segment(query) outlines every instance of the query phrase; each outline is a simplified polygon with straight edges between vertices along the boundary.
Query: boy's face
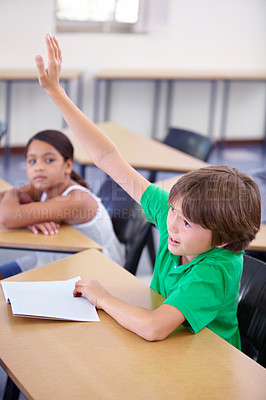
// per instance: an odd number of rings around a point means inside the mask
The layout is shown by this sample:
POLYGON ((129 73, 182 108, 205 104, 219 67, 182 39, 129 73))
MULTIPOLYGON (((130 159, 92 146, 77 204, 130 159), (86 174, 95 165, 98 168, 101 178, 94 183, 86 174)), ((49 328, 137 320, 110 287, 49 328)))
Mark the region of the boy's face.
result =
POLYGON ((186 262, 190 262, 194 258, 200 254, 204 253, 212 248, 212 231, 204 228, 200 225, 191 222, 184 217, 182 210, 182 198, 178 198, 171 206, 168 213, 167 222, 167 226, 169 235, 168 240, 168 249, 173 254, 183 256, 183 260, 186 262))

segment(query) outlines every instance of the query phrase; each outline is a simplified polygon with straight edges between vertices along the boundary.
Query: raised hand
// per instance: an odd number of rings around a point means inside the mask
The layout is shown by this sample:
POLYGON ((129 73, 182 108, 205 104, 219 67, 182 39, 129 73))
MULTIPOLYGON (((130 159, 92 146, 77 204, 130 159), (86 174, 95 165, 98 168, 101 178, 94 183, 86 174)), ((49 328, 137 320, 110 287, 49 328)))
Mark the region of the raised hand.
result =
POLYGON ((48 92, 52 91, 59 88, 59 79, 61 70, 62 60, 62 52, 60 48, 59 44, 57 40, 54 36, 52 38, 48 33, 45 38, 47 48, 48 56, 48 68, 45 68, 44 62, 43 58, 39 55, 35 56, 35 60, 37 68, 39 82, 42 88, 44 88, 48 92))

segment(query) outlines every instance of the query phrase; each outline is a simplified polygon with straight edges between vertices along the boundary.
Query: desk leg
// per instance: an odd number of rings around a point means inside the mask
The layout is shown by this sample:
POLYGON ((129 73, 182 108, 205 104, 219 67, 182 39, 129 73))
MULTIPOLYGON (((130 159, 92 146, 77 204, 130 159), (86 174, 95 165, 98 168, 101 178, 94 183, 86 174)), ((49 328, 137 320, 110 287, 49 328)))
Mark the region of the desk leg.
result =
POLYGON ((265 155, 266 152, 266 81, 265 83, 265 106, 264 121, 264 142, 263 151, 265 155))
POLYGON ((69 81, 67 80, 63 80, 65 91, 68 97, 70 97, 70 88, 69 81))
MULTIPOLYGON (((62 80, 62 83, 63 81, 65 91, 68 97, 70 97, 70 89, 69 91, 70 87, 69 82, 68 80, 62 80)), ((65 121, 63 117, 62 126, 63 129, 67 127, 67 123, 65 121)))
POLYGON ((85 180, 86 167, 87 166, 83 164, 79 164, 80 169, 80 173, 81 177, 83 177, 85 180))
POLYGON ((100 95, 100 80, 98 79, 96 79, 94 85, 94 121, 95 123, 99 122, 99 113, 100 95))
POLYGON ((171 123, 172 108, 173 90, 173 82, 172 80, 168 80, 167 82, 166 93, 166 101, 165 120, 165 130, 164 134, 166 135, 168 131, 169 127, 171 123))
POLYGON ((225 146, 226 129, 227 125, 228 109, 229 100, 230 90, 230 82, 231 81, 227 80, 225 81, 224 82, 224 90, 223 97, 222 116, 221 126, 220 135, 220 147, 222 150, 225 146))
MULTIPOLYGON (((83 88, 83 76, 80 76, 77 80, 77 94, 76 103, 78 107, 78 108, 82 110, 82 106, 83 88)), ((66 94, 70 97, 70 84, 69 80, 65 79, 63 80, 62 80, 66 94)), ((63 128, 65 128, 67 124, 66 123, 63 119, 63 128)))
POLYGON ((216 104, 217 90, 217 81, 212 79, 211 84, 210 102, 209 109, 209 114, 208 131, 208 135, 211 139, 214 135, 214 120, 216 104))
POLYGON ((108 121, 110 118, 110 109, 111 91, 112 87, 111 86, 111 80, 103 80, 96 79, 95 81, 94 94, 94 119, 93 119, 95 123, 99 122, 100 118, 100 91, 101 87, 100 86, 100 82, 103 81, 105 84, 104 102, 103 107, 103 115, 104 121, 108 121))
POLYGON ((160 100, 161 88, 161 84, 160 86, 161 81, 159 80, 155 80, 154 97, 153 109, 152 124, 151 137, 153 138, 157 138, 158 123, 159 109, 160 100))
POLYGON ((5 140, 4 157, 4 164, 5 168, 8 167, 10 155, 10 131, 11 111, 11 97, 12 83, 11 79, 6 82, 6 118, 5 116, 6 122, 6 131, 5 136, 6 136, 5 140))
POLYGON ((81 76, 78 78, 77 85, 77 105, 80 110, 84 109, 83 108, 83 93, 84 81, 83 76, 81 76))
POLYGON ((104 121, 109 121, 110 119, 110 111, 111 93, 112 89, 111 80, 106 80, 105 94, 104 111, 104 121))

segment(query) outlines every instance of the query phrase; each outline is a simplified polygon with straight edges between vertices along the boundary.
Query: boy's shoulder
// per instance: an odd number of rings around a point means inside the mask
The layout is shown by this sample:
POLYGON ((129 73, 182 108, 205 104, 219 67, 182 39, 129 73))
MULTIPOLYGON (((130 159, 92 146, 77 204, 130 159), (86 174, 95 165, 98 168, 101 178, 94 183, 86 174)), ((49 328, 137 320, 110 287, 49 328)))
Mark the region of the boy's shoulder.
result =
POLYGON ((224 247, 215 247, 205 253, 202 254, 203 258, 206 258, 207 261, 216 260, 220 259, 221 261, 225 261, 234 262, 243 258, 243 255, 244 251, 235 252, 233 251, 228 250, 224 247))
POLYGON ((194 263, 194 268, 200 268, 204 267, 211 268, 217 270, 228 278, 238 277, 242 274, 243 264, 243 257, 244 251, 236 252, 230 251, 224 248, 218 248, 216 247, 205 253, 204 253, 192 260, 192 264, 194 263))

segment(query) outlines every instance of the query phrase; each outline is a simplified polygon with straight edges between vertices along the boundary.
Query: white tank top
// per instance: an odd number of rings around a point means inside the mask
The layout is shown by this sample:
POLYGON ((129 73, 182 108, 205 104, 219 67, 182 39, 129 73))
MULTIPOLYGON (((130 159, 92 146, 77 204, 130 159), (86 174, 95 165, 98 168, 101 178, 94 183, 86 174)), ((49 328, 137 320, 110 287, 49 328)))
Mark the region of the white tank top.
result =
MULTIPOLYGON (((102 248, 104 254, 122 266, 125 264, 125 248, 124 244, 121 244, 115 234, 110 217, 100 198, 93 193, 89 189, 79 185, 74 185, 67 188, 60 196, 65 196, 74 190, 80 190, 88 193, 96 200, 98 208, 97 212, 93 219, 84 223, 71 225, 72 227, 99 244, 102 248)), ((16 261, 22 270, 23 271, 48 264, 49 263, 63 258, 70 255, 67 253, 60 253, 38 252, 30 254, 17 260, 16 261)), ((47 200, 47 194, 44 192, 41 197, 40 201, 43 202, 47 200)))

